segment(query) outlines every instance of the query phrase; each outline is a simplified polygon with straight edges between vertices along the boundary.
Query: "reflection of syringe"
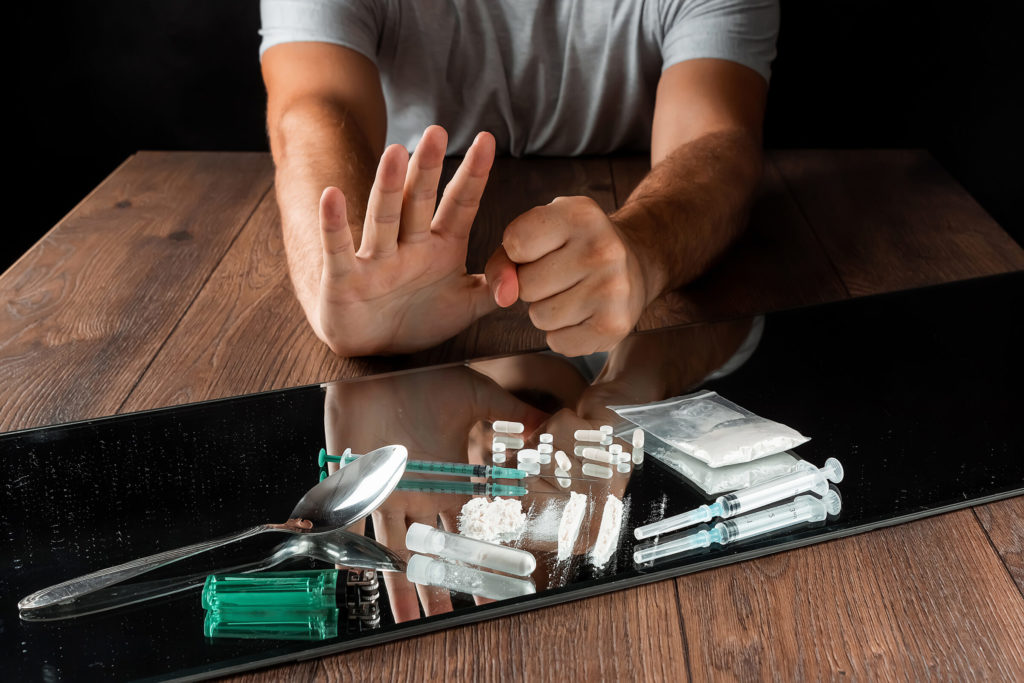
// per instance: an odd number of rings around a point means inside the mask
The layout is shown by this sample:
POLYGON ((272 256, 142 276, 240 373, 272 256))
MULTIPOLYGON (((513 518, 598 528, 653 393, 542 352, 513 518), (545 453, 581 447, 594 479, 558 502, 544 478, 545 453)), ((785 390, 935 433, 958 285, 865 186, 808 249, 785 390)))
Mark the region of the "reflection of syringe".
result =
POLYGON ((807 495, 801 495, 791 502, 717 523, 711 530, 700 530, 688 533, 679 538, 635 551, 634 562, 639 564, 694 549, 707 547, 712 543, 726 545, 805 522, 823 521, 827 515, 835 515, 841 510, 841 499, 837 491, 829 489, 821 499, 807 495))
MULTIPOLYGON (((529 473, 518 469, 463 463, 432 461, 421 461, 409 460, 406 465, 406 472, 412 472, 471 477, 478 477, 486 479, 524 479, 529 473)), ((321 468, 328 462, 349 464, 361 456, 354 454, 347 448, 342 456, 328 455, 325 449, 320 449, 318 461, 321 468)))
MULTIPOLYGON (((540 493, 552 495, 570 495, 566 491, 532 491, 522 486, 454 481, 448 480, 429 480, 401 479, 395 489, 401 491, 415 491, 429 493, 493 496, 522 496, 532 493, 540 493)), ((328 476, 328 472, 321 472, 320 479, 321 481, 328 476)))
POLYGON ((839 461, 830 457, 821 469, 806 461, 801 461, 796 471, 773 478, 754 486, 718 497, 712 505, 702 505, 690 511, 633 529, 636 539, 643 539, 709 521, 715 517, 729 518, 808 491, 823 495, 829 490, 829 481, 837 483, 843 479, 843 469, 839 461))

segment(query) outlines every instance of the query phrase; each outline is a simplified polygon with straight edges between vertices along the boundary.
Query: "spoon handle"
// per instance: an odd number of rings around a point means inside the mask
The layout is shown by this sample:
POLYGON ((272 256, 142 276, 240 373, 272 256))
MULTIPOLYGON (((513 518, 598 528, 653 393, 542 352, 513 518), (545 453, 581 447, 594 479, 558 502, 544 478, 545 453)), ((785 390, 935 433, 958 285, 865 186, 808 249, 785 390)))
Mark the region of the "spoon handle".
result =
POLYGON ((259 525, 225 536, 155 554, 110 567, 69 580, 43 589, 23 598, 18 604, 19 610, 27 611, 70 600, 131 578, 166 565, 258 534, 271 529, 270 525, 259 525))

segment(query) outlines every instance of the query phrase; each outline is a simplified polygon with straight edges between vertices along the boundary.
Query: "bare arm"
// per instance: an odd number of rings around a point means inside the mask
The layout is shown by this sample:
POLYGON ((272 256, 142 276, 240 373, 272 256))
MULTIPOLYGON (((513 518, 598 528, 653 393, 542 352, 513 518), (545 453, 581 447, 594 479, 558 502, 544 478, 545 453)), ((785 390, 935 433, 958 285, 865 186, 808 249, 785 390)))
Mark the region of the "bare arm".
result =
POLYGON ((377 67, 364 56, 347 48, 326 43, 285 43, 266 50, 261 64, 268 95, 267 126, 276 169, 275 184, 289 266, 297 297, 318 337, 325 339, 317 311, 323 260, 318 215, 321 193, 329 186, 339 187, 347 199, 347 221, 358 245, 375 168, 385 145, 386 109, 377 67))

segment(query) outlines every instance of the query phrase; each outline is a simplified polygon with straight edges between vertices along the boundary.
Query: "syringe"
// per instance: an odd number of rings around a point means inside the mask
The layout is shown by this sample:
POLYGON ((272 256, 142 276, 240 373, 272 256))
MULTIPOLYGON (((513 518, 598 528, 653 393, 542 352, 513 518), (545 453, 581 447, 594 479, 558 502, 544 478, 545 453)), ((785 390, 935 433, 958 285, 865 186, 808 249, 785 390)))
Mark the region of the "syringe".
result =
POLYGON ((634 562, 639 564, 694 549, 707 547, 712 543, 726 545, 806 522, 823 521, 827 515, 835 515, 841 510, 841 498, 836 490, 828 490, 821 499, 806 495, 798 496, 794 501, 717 523, 711 530, 700 530, 688 533, 679 538, 646 548, 634 551, 634 562))
MULTIPOLYGON (((472 477, 478 477, 488 479, 523 479, 529 474, 520 469, 463 463, 432 461, 419 461, 411 460, 407 462, 405 470, 411 472, 472 477)), ((340 456, 327 454, 326 449, 321 449, 319 454, 318 463, 322 467, 329 462, 348 464, 357 459, 361 455, 353 454, 349 448, 340 456)))
MULTIPOLYGON (((401 479, 394 489, 402 491, 414 491, 432 493, 467 495, 508 496, 522 496, 531 492, 525 487, 512 485, 466 482, 446 480, 429 480, 401 479)), ((319 480, 322 481, 330 475, 325 471, 321 471, 319 480)))
POLYGON ((821 469, 806 461, 801 461, 796 471, 773 478, 754 486, 718 497, 714 503, 640 527, 634 529, 634 536, 639 540, 709 521, 715 517, 728 518, 810 491, 822 496, 829 488, 829 481, 837 483, 843 479, 843 467, 837 459, 829 458, 821 469))

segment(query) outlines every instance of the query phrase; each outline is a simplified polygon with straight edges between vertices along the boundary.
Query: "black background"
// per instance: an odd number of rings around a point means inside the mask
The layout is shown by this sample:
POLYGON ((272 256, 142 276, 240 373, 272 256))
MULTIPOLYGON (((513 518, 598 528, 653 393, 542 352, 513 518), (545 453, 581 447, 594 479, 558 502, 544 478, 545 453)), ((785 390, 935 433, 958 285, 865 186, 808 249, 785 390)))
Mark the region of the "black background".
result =
MULTIPOLYGON (((265 150, 264 93, 258 65, 259 11, 257 0, 83 0, 73 3, 20 3, 7 30, 14 35, 15 89, 5 108, 15 116, 8 128, 7 165, 15 180, 7 203, 14 207, 0 241, 0 270, 11 263, 129 155, 140 149, 265 150)), ((884 2, 877 0, 783 0, 781 33, 765 127, 768 147, 926 147, 1017 240, 1024 243, 1024 219, 1017 201, 1022 177, 1013 162, 1020 154, 1020 76, 1015 45, 1020 26, 1010 20, 1010 4, 991 1, 884 2)))

